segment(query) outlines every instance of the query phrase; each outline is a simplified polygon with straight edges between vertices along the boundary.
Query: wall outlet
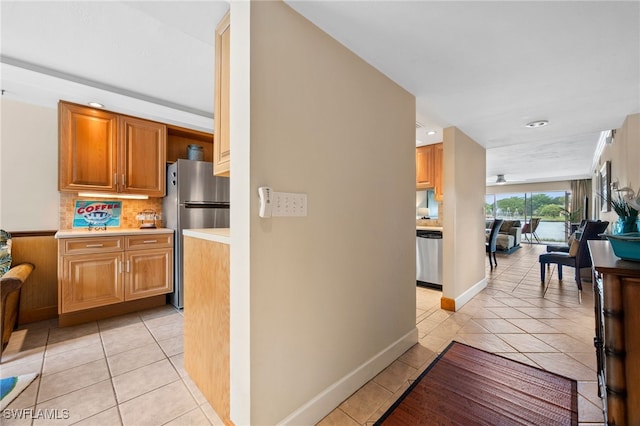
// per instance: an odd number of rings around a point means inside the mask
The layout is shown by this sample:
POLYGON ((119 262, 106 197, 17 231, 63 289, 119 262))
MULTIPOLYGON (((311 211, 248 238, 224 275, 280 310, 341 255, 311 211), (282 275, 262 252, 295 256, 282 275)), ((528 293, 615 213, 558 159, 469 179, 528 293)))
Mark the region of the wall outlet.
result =
POLYGON ((272 216, 294 216, 298 217, 307 216, 307 193, 302 193, 272 192, 272 216))

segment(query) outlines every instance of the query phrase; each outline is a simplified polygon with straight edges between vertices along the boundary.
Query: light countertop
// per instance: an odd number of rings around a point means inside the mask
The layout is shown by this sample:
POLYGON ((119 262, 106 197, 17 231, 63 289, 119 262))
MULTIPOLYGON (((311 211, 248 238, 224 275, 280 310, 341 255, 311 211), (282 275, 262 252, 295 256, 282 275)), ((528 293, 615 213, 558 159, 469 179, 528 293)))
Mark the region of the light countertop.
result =
POLYGON ((183 230, 183 235, 185 236, 202 239, 225 244, 230 244, 230 228, 204 228, 202 229, 187 229, 183 230))
POLYGON ((153 234, 175 233, 173 229, 165 228, 108 228, 105 230, 90 230, 83 228, 73 229, 59 230, 55 235, 55 239, 70 238, 92 237, 109 236, 121 236, 130 235, 153 234))
POLYGON ((416 228, 416 230, 438 231, 443 231, 443 227, 441 226, 423 226, 417 225, 416 228))

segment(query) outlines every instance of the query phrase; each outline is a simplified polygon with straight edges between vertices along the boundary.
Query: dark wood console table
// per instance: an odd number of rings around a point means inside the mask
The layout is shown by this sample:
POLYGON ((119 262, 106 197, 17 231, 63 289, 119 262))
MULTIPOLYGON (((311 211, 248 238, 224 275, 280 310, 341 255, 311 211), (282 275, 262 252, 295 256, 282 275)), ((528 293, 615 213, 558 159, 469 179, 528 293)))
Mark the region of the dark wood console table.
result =
POLYGON ((594 341, 597 357, 597 373, 599 389, 599 395, 602 399, 605 421, 610 425, 640 425, 640 262, 624 261, 615 256, 608 241, 589 241, 588 244, 593 264, 596 335, 594 341))

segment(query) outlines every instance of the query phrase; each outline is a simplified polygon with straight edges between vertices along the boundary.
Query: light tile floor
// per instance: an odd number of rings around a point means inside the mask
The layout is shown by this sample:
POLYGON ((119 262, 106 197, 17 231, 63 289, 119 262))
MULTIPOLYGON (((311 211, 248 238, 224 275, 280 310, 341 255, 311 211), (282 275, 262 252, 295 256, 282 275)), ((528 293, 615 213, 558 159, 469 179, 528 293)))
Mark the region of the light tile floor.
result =
MULTIPOLYGON (((57 328, 55 321, 35 323, 14 332, 2 359, 1 377, 38 371, 41 375, 2 414, 1 425, 77 424, 82 425, 220 425, 221 421, 183 370, 182 336, 183 318, 179 311, 166 307, 73 327, 57 328)), ((570 271, 565 272, 565 282, 559 283, 554 269, 545 287, 540 285, 537 257, 545 247, 523 244, 522 248, 509 255, 498 255, 498 267, 492 271, 487 268, 489 286, 456 313, 439 309, 441 292, 417 287, 416 315, 419 342, 345 401, 320 422, 320 426, 373 424, 449 342, 455 340, 576 379, 579 392, 579 422, 585 425, 602 423, 601 403, 597 395, 595 365, 593 303, 593 292, 585 282, 582 304, 578 304, 578 293, 570 271)))
POLYGON ((318 426, 345 426, 372 425, 392 404, 449 343, 454 340, 531 365, 578 380, 579 421, 581 425, 603 425, 602 405, 597 393, 595 349, 593 345, 594 329, 593 293, 589 283, 583 279, 582 304, 579 303, 577 287, 573 278, 573 269, 567 267, 562 284, 558 281, 555 266, 547 276, 547 284, 541 286, 538 255, 545 251, 545 246, 525 244, 510 255, 497 254, 498 266, 492 271, 487 263, 488 286, 457 312, 453 313, 439 309, 441 292, 418 287, 416 317, 420 342, 351 396, 320 422, 318 426))
POLYGON ((183 314, 169 305, 163 307, 72 327, 58 328, 55 320, 31 324, 14 332, 2 358, 1 377, 37 372, 41 375, 15 400, 3 411, 0 422, 3 426, 16 425, 74 424, 79 425, 224 425, 220 419, 183 369, 183 314))

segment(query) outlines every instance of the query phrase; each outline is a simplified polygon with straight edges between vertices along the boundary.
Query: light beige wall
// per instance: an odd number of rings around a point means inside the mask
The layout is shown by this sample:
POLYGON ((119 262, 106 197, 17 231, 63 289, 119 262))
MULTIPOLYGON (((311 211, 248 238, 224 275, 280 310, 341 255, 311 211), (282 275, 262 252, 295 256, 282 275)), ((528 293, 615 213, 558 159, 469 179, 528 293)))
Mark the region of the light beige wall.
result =
MULTIPOLYGON (((239 160, 234 150, 231 161, 250 161, 250 239, 245 257, 250 260, 250 273, 241 278, 232 272, 232 287, 245 285, 242 279, 250 280, 250 317, 250 424, 275 424, 281 421, 311 425, 385 366, 370 362, 392 347, 403 351, 418 340, 415 325, 415 98, 281 2, 250 2, 250 122, 250 157, 239 160), (308 193, 308 217, 259 219, 257 189, 265 184, 277 191, 308 193), (314 398, 333 404, 316 410, 314 398), (302 416, 300 411, 314 411, 314 418, 302 416)), ((237 232, 235 217, 232 209, 232 236, 237 232)), ((232 116, 232 131, 242 118, 232 116)), ((246 167, 233 169, 232 182, 237 169, 246 174, 246 167)), ((232 41, 235 30, 232 4, 232 41)))
POLYGON ((57 125, 57 110, 23 103, 17 101, 2 99, 0 103, 0 228, 10 231, 58 230, 58 216, 59 201, 57 185, 58 132, 57 125))
MULTIPOLYGON (((610 145, 606 145, 600 157, 596 172, 600 170, 605 161, 611 161, 611 183, 617 183, 619 188, 628 187, 633 188, 636 192, 640 191, 640 113, 627 116, 621 128, 617 130, 614 140, 610 145)), ((614 224, 619 218, 613 210, 610 212, 598 212, 600 220, 607 220, 614 224)), ((596 173, 592 182, 594 193, 592 199, 599 200, 598 194, 599 186, 596 173)))
POLYGON ((454 126, 444 130, 444 159, 443 174, 444 192, 443 239, 443 298, 455 301, 455 309, 457 310, 476 293, 486 286, 485 271, 486 256, 485 251, 485 231, 484 210, 486 163, 485 149, 454 126))
POLYGON ((251 425, 251 296, 250 265, 252 257, 250 246, 251 217, 256 213, 251 211, 251 200, 258 195, 251 191, 250 178, 251 121, 250 100, 250 34, 250 2, 236 2, 230 3, 230 21, 231 27, 230 50, 230 147, 232 155, 230 165, 230 200, 232 207, 230 213, 231 234, 230 261, 230 417, 237 426, 251 425))

